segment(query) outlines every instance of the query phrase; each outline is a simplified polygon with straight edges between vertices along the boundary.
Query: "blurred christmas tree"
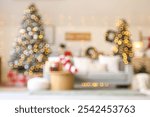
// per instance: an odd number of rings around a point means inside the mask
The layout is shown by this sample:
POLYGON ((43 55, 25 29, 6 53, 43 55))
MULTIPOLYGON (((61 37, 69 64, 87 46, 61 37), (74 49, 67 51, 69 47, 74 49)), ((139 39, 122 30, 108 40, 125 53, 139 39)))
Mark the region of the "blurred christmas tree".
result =
POLYGON ((130 32, 128 30, 128 26, 127 22, 123 19, 121 19, 117 22, 116 26, 117 24, 118 32, 116 34, 114 41, 114 42, 116 45, 114 48, 114 54, 116 55, 120 55, 122 58, 124 63, 127 64, 131 62, 131 58, 133 57, 133 52, 132 43, 130 39, 130 32))
POLYGON ((112 43, 112 42, 116 44, 115 45, 113 49, 114 55, 120 55, 122 57, 124 64, 128 64, 130 63, 133 56, 133 52, 132 43, 130 39, 131 34, 130 33, 128 30, 128 26, 127 22, 123 19, 121 19, 117 22, 116 26, 117 24, 118 31, 108 30, 106 34, 106 41, 108 41, 112 43))
POLYGON ((20 32, 14 44, 14 46, 13 50, 11 54, 11 58, 9 62, 9 66, 14 70, 16 70, 19 72, 31 75, 36 72, 42 72, 43 68, 43 66, 47 60, 49 55, 51 52, 51 50, 49 46, 45 40, 44 36, 44 30, 40 15, 38 13, 36 8, 34 4, 32 4, 26 9, 24 14, 22 24, 21 22, 21 27, 20 32))

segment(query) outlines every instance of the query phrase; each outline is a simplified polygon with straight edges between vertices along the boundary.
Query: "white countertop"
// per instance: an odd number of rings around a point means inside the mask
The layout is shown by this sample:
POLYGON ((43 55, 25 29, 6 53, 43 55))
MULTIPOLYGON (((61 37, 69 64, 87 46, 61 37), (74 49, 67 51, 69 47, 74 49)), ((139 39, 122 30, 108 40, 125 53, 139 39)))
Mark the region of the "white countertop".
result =
POLYGON ((133 100, 131 99, 138 100, 150 100, 150 96, 145 95, 138 92, 139 91, 134 91, 127 89, 94 89, 96 90, 88 89, 77 89, 69 91, 53 91, 49 90, 47 91, 29 92, 26 88, 22 88, 6 87, 0 87, 0 99, 5 99, 3 100, 10 99, 16 100, 23 99, 27 100, 38 99, 44 99, 49 100, 53 99, 58 100, 56 99, 60 100, 61 99, 65 100, 82 99, 80 100, 87 99, 102 99, 100 100, 107 99, 120 99, 123 100, 121 99, 133 100))

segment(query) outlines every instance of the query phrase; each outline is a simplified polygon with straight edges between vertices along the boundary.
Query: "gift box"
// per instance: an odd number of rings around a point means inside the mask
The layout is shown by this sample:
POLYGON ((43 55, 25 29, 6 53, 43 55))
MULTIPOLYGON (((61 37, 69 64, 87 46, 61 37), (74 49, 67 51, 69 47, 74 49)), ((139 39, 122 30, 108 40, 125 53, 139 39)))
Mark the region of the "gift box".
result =
POLYGON ((27 76, 22 73, 20 73, 14 70, 10 70, 7 75, 9 82, 8 84, 11 86, 26 86, 27 84, 28 76, 27 76))

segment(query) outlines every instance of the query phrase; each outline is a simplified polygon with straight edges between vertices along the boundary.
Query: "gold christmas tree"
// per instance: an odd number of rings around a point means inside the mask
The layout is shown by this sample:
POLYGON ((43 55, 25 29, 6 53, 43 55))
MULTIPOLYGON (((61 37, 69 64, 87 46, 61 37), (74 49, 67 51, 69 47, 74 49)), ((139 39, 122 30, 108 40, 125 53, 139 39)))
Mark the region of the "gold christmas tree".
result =
POLYGON ((25 11, 21 25, 21 30, 20 28, 19 34, 14 45, 13 51, 11 53, 11 58, 9 62, 9 66, 13 69, 17 70, 18 72, 22 72, 30 75, 36 72, 42 72, 43 68, 43 66, 47 60, 49 55, 51 52, 51 50, 48 43, 47 43, 45 39, 44 30, 40 15, 38 13, 36 8, 34 4, 31 4, 25 11))
POLYGON ((117 31, 114 41, 114 42, 116 45, 114 48, 114 54, 116 55, 120 55, 122 57, 123 61, 125 64, 129 64, 131 61, 132 56, 133 58, 133 54, 132 43, 130 39, 130 32, 128 30, 128 25, 126 21, 122 19, 118 21, 116 25, 118 29, 118 33, 117 31))
POLYGON ((120 19, 117 23, 116 25, 118 30, 119 31, 115 31, 109 30, 106 34, 106 40, 110 42, 114 42, 115 43, 114 50, 113 48, 114 55, 120 55, 122 57, 124 64, 128 64, 130 63, 133 56, 133 52, 132 43, 130 39, 131 34, 130 33, 128 30, 128 26, 127 22, 123 19, 120 19), (109 37, 109 33, 113 33, 113 37, 112 35, 113 38, 110 39, 109 37))

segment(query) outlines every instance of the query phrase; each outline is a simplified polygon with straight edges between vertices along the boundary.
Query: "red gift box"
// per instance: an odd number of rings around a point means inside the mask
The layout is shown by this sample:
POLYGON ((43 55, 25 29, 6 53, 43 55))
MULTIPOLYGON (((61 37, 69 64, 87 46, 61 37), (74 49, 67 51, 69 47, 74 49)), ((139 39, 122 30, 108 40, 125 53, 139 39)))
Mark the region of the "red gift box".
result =
POLYGON ((11 70, 10 70, 7 75, 7 76, 9 80, 9 85, 14 86, 26 86, 28 78, 27 76, 22 73, 19 73, 15 71, 11 70))

